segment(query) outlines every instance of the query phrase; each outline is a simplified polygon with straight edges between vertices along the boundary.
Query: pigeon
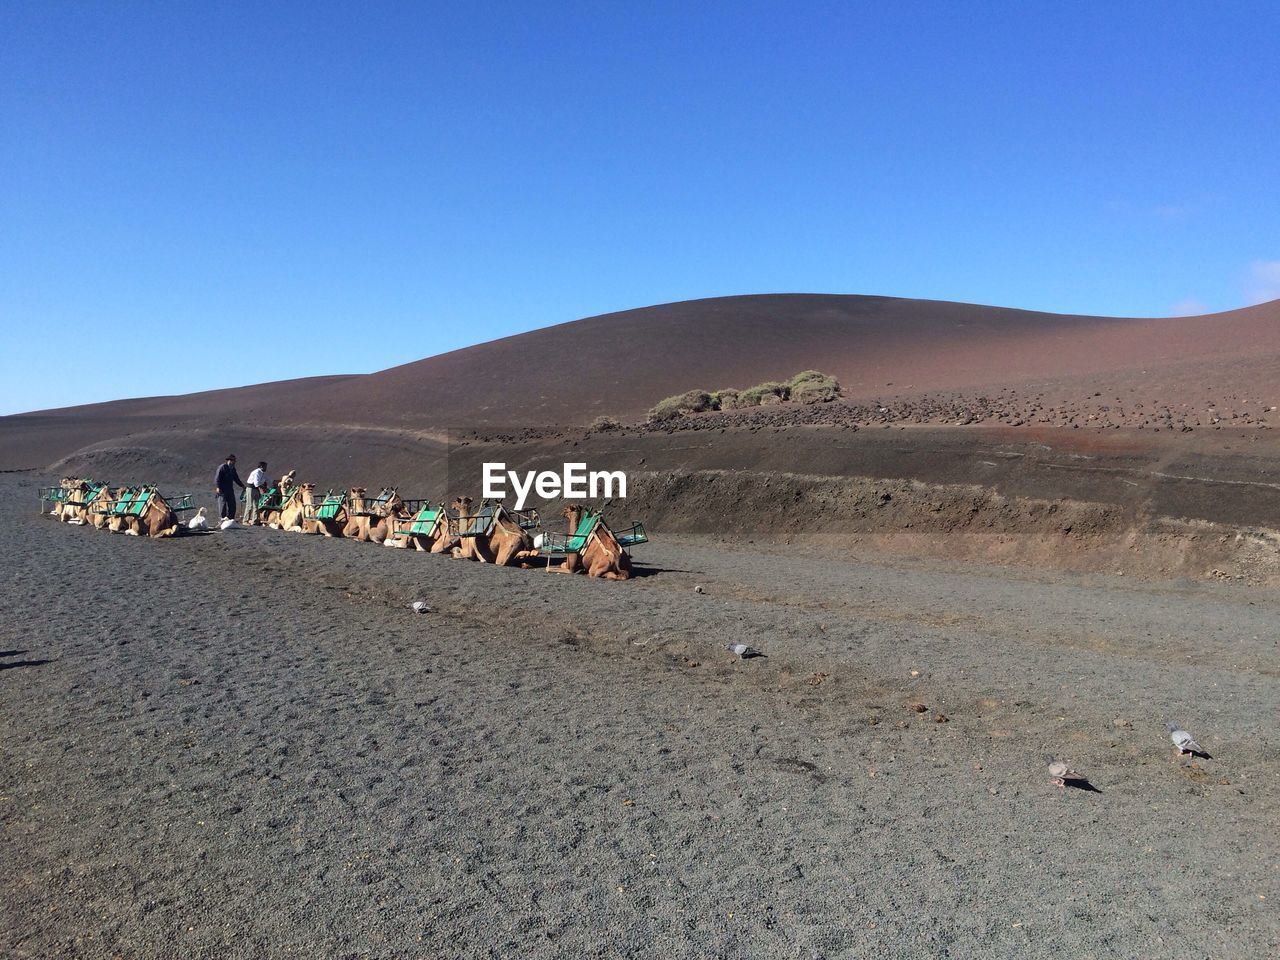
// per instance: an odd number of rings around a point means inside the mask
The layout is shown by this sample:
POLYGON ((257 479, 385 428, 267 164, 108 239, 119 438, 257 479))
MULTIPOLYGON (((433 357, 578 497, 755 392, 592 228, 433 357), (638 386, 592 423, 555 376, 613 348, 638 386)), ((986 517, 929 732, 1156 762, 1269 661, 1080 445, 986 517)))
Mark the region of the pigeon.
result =
POLYGON ((422 614, 430 613, 431 609, 428 604, 424 601, 419 600, 412 603, 410 607, 415 613, 422 614))
POLYGON ((705 594, 704 588, 700 585, 696 585, 694 588, 694 592, 697 594, 705 594))
POLYGON ((765 657, 766 655, 746 644, 738 643, 733 644, 726 644, 725 649, 733 653, 742 659, 748 659, 756 657, 765 657))
POLYGON ((1049 764, 1049 771, 1052 781, 1060 787, 1065 787, 1068 781, 1079 782, 1087 782, 1087 778, 1070 768, 1069 764, 1059 761, 1054 761, 1049 764))
POLYGON ((1178 755, 1193 754, 1204 754, 1203 750, 1188 732, 1179 728, 1174 723, 1168 723, 1167 728, 1170 734, 1170 739, 1178 750, 1178 755))
POLYGON ((200 507, 196 515, 187 522, 187 526, 189 530, 200 532, 208 531, 209 526, 208 521, 205 515, 205 507, 200 507))

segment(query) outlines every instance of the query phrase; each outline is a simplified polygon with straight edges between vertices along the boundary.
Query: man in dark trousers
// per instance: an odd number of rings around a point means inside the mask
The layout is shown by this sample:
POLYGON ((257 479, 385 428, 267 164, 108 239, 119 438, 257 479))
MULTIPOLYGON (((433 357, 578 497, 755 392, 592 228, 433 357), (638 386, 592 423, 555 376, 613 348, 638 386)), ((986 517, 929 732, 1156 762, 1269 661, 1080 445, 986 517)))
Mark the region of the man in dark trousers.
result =
POLYGON ((237 485, 242 489, 246 488, 244 482, 240 479, 236 470, 236 456, 228 455, 225 460, 219 467, 215 476, 215 492, 219 499, 219 513, 221 518, 234 520, 237 514, 237 499, 234 487, 237 485))

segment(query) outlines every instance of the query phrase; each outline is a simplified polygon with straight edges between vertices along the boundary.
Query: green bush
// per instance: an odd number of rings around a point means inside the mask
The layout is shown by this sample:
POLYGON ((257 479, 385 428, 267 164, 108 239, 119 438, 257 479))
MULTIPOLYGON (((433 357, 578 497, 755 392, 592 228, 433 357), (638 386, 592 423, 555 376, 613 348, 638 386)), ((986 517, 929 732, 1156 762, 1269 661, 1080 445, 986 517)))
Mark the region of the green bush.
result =
POLYGON ((814 370, 808 370, 794 376, 788 382, 790 398, 806 404, 833 400, 840 395, 840 385, 836 379, 814 370))
POLYGON ((806 370, 783 382, 769 381, 744 390, 728 388, 712 392, 693 390, 663 400, 648 411, 649 422, 663 422, 686 414, 715 410, 736 410, 762 405, 777 404, 792 400, 808 404, 832 400, 840 395, 840 385, 835 378, 815 370, 806 370))
POLYGON ((727 389, 711 392, 711 401, 712 409, 716 410, 727 409, 734 409, 739 395, 739 391, 733 388, 725 388, 727 389))
POLYGON ((778 382, 766 382, 750 388, 740 394, 741 405, 745 407, 781 403, 789 397, 789 388, 786 384, 778 382))
POLYGON ((648 411, 648 419, 652 422, 660 422, 672 419, 688 413, 702 412, 711 409, 711 396, 708 392, 701 390, 692 390, 685 393, 667 398, 661 401, 648 411))

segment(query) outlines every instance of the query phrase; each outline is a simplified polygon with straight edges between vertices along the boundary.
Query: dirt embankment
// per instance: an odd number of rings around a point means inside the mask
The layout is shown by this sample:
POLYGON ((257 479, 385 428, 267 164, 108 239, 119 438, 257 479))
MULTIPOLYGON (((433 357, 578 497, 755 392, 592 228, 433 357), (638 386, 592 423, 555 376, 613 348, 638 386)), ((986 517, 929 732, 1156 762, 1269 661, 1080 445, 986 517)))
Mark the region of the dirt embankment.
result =
POLYGON ((1114 571, 1142 576, 1230 579, 1280 584, 1280 533, 1266 528, 1245 528, 1202 520, 1155 516, 1117 504, 1007 496, 982 486, 928 484, 909 480, 717 471, 633 474, 625 512, 665 531, 715 535, 734 540, 758 540, 865 555, 886 551, 904 555, 961 558, 1064 569, 1114 571))

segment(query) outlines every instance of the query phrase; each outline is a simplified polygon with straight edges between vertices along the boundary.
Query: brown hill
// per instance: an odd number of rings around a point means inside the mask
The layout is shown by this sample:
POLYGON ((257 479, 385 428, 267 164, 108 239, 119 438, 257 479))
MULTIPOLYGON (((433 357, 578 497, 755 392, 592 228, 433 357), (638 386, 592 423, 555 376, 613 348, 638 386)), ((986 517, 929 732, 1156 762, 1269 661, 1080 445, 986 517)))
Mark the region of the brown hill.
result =
POLYGON ((1201 405, 1220 403, 1224 386, 1256 403, 1280 403, 1268 394, 1280 380, 1280 301, 1212 316, 1152 319, 1069 316, 957 303, 860 296, 781 294, 719 298, 660 305, 579 320, 439 355, 369 375, 322 377, 171 397, 128 400, 0 418, 0 468, 45 466, 83 447, 146 433, 304 424, 345 429, 388 428, 441 437, 454 428, 583 424, 603 413, 634 420, 660 398, 692 388, 743 387, 815 367, 838 376, 851 399, 1032 384, 1064 396, 1081 395, 1095 387, 1146 391, 1156 403, 1201 405))

